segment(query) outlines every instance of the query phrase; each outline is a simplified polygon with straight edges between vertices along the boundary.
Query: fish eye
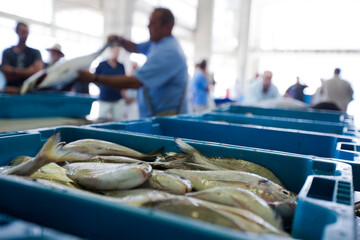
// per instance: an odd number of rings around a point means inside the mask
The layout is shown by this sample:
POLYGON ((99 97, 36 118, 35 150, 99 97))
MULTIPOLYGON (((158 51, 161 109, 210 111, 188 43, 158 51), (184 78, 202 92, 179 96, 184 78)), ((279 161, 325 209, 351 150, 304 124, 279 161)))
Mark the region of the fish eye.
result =
POLYGON ((284 194, 288 195, 290 194, 286 191, 283 191, 284 194))

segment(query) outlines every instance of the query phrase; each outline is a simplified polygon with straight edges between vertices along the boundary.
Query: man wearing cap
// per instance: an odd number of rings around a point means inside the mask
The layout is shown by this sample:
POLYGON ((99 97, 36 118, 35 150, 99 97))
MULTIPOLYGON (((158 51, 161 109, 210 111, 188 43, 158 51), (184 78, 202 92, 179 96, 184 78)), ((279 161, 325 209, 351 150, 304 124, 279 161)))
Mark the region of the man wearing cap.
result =
POLYGON ((58 61, 62 58, 64 57, 64 53, 61 50, 61 45, 57 44, 55 44, 52 48, 48 48, 46 49, 50 54, 50 59, 48 63, 45 63, 44 68, 48 68, 55 64, 58 61))
POLYGON ((20 87, 25 80, 30 76, 39 71, 43 68, 43 64, 40 52, 38 49, 31 48, 26 45, 26 41, 28 37, 29 31, 28 25, 22 22, 18 22, 15 30, 19 38, 19 41, 17 45, 9 48, 4 51, 2 57, 2 64, 0 68, 6 77, 7 82, 7 86, 16 88, 20 87))

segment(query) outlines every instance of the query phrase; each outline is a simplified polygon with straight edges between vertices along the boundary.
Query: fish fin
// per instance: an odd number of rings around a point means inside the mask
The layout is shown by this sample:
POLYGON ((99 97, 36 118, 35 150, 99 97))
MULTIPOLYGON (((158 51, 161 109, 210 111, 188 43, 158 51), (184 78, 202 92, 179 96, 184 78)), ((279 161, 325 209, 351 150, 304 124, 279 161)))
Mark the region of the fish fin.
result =
POLYGON ((174 138, 174 140, 180 150, 180 151, 193 156, 196 153, 200 153, 197 150, 179 138, 174 138))
POLYGON ((60 143, 60 133, 56 133, 50 137, 45 143, 39 152, 36 157, 39 158, 46 159, 44 160, 48 163, 53 162, 60 162, 71 161, 69 162, 76 160, 78 161, 85 160, 89 159, 91 157, 89 155, 73 151, 74 150, 68 150, 62 149, 62 144, 58 144, 60 143))
POLYGON ((157 155, 161 153, 163 153, 163 152, 165 148, 164 146, 160 148, 147 154, 148 155, 157 155))

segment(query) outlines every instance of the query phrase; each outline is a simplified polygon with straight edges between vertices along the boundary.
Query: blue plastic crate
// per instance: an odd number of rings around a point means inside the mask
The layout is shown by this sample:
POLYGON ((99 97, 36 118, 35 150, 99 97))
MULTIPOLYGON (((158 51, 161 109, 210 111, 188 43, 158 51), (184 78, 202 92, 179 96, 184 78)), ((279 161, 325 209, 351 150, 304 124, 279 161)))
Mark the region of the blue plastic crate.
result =
POLYGON ((267 108, 256 107, 237 105, 232 105, 214 110, 216 112, 225 112, 241 114, 253 115, 268 116, 288 118, 303 119, 322 121, 331 122, 349 122, 351 125, 353 122, 353 118, 345 113, 336 111, 324 110, 306 109, 302 110, 294 109, 267 108))
POLYGON ((0 118, 31 118, 54 117, 84 117, 90 113, 92 102, 97 99, 85 94, 66 93, 56 92, 44 92, 34 94, 18 95, 0 94, 0 118))
POLYGON ((354 186, 356 190, 360 190, 360 153, 341 148, 342 144, 347 145, 355 145, 360 141, 355 137, 305 131, 276 128, 222 123, 206 122, 200 120, 175 117, 165 117, 163 118, 156 118, 125 122, 117 122, 89 125, 87 127, 95 128, 119 132, 124 131, 135 132, 150 135, 164 136, 166 138, 179 137, 189 139, 229 144, 241 146, 259 148, 292 153, 317 156, 345 162, 349 164, 353 167, 354 175, 354 186))
MULTIPOLYGON (((93 239, 140 239, 144 238, 159 239, 280 239, 273 235, 261 235, 245 233, 205 223, 163 212, 142 208, 135 208, 103 200, 77 191, 58 189, 42 185, 36 182, 14 176, 6 176, 0 175, 0 211, 30 221, 82 237, 93 239)), ((343 163, 319 159, 314 157, 276 152, 229 145, 194 141, 186 141, 207 156, 222 156, 238 158, 261 164, 274 172, 290 191, 298 193, 298 203, 292 228, 292 236, 296 238, 317 239, 355 239, 355 224, 351 167, 343 163)), ((56 131, 60 132, 62 140, 68 142, 86 138, 92 138, 115 142, 142 152, 149 152, 164 146, 166 151, 178 151, 174 139, 124 132, 113 132, 100 130, 71 127, 60 127, 27 134, 15 135, 0 138, 0 165, 6 164, 18 155, 35 155, 47 139, 56 131)))
MULTIPOLYGON (((336 158, 337 154, 337 144, 340 142, 352 143, 358 139, 350 136, 346 136, 306 131, 287 129, 257 126, 208 122, 203 121, 196 119, 180 118, 176 117, 168 117, 145 119, 137 120, 129 122, 117 122, 89 125, 91 127, 112 130, 122 130, 141 133, 167 136, 168 137, 179 137, 198 140, 222 143, 280 151, 331 158, 336 158)), ((344 158, 347 160, 354 160, 353 156, 352 158, 344 158)))
POLYGON ((16 239, 21 240, 19 239, 43 240, 47 239, 56 240, 65 240, 63 239, 72 240, 81 240, 82 238, 60 232, 53 229, 48 228, 29 222, 14 218, 10 216, 6 215, 0 213, 0 239, 16 239))
POLYGON ((236 114, 224 112, 211 112, 199 116, 187 115, 179 115, 178 118, 190 118, 207 121, 221 121, 230 123, 251 125, 255 125, 273 127, 290 129, 294 129, 327 133, 350 135, 350 136, 354 135, 354 130, 348 127, 347 124, 340 122, 332 122, 316 121, 304 119, 285 118, 279 117, 261 116, 257 115, 249 116, 245 114, 236 114))

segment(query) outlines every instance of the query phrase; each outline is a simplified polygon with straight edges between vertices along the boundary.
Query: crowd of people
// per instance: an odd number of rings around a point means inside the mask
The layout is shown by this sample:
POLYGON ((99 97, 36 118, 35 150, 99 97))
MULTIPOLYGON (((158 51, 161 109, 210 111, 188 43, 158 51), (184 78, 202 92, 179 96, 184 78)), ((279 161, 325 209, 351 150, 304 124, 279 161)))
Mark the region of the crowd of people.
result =
POLYGON ((348 104, 353 100, 353 90, 349 82, 341 78, 340 75, 341 69, 337 67, 334 71, 334 76, 330 79, 322 82, 322 84, 311 98, 310 106, 304 103, 305 99, 304 89, 309 86, 300 83, 299 77, 297 77, 296 82, 288 88, 283 96, 281 96, 276 86, 272 82, 272 71, 265 71, 261 77, 257 75, 256 79, 252 81, 245 95, 244 104, 249 105, 254 105, 264 107, 276 107, 299 108, 309 108, 331 110, 346 112, 348 104))
MULTIPOLYGON (((171 34, 175 23, 175 19, 171 11, 165 8, 156 8, 151 14, 148 26, 150 38, 147 42, 136 43, 117 35, 109 35, 107 41, 112 44, 109 57, 98 65, 94 74, 86 70, 79 70, 74 86, 85 86, 84 92, 88 91, 87 87, 89 83, 95 83, 100 89, 99 101, 100 105, 99 117, 110 120, 126 120, 130 118, 171 115, 188 112, 200 113, 210 110, 215 106, 212 96, 212 90, 215 83, 208 72, 208 62, 204 60, 197 64, 192 79, 189 79, 186 58, 180 45, 176 38, 171 34), (129 52, 143 54, 147 57, 146 62, 141 66, 134 65, 130 74, 126 74, 124 65, 118 61, 121 47, 129 52), (126 116, 130 110, 136 112, 135 116, 126 116), (138 111, 134 111, 134 107, 138 106, 138 111)), ((50 55, 50 61, 44 64, 39 50, 30 47, 25 44, 29 34, 29 28, 27 24, 19 22, 15 29, 19 39, 18 44, 3 51, 0 71, 7 81, 5 91, 9 93, 18 93, 21 85, 30 76, 44 68, 50 68, 65 57, 59 44, 47 49, 50 55)), ((300 107, 299 102, 304 102, 304 90, 307 86, 300 83, 299 76, 296 83, 288 88, 283 96, 280 96, 278 89, 272 82, 273 72, 266 71, 250 83, 244 98, 244 104, 255 105, 271 100, 291 102, 289 98, 300 107)), ((340 69, 336 68, 333 79, 324 82, 314 95, 312 105, 319 108, 324 108, 346 112, 348 103, 352 100, 353 90, 348 82, 340 78, 340 69)))

